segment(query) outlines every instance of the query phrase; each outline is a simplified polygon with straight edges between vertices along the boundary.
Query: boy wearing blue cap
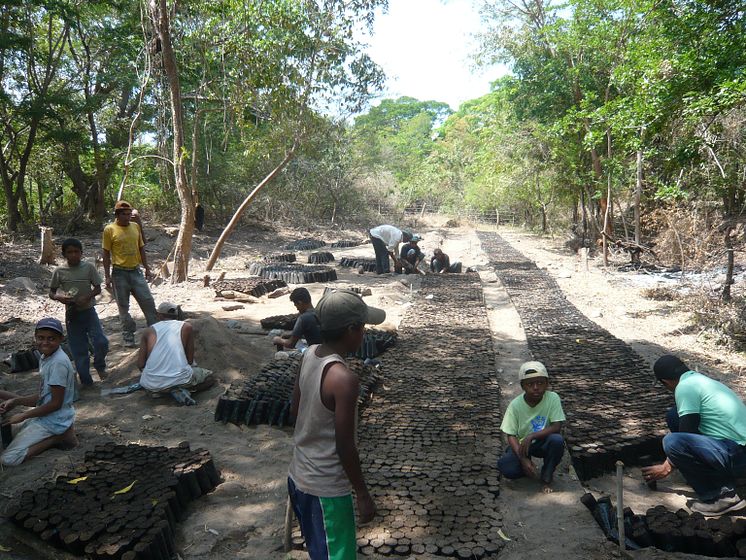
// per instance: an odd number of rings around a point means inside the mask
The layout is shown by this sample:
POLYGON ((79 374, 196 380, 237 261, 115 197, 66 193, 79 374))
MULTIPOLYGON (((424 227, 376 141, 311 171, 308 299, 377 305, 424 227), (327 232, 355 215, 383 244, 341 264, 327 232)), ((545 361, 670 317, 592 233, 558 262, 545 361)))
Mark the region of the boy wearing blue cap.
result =
POLYGON ((0 456, 0 462, 7 466, 16 466, 52 447, 69 449, 78 445, 73 427, 75 412, 73 406, 75 378, 75 371, 68 357, 60 347, 64 334, 61 322, 54 318, 44 318, 37 323, 35 331, 35 342, 42 355, 40 362, 40 388, 38 394, 23 396, 0 390, 0 415, 4 415, 17 406, 33 407, 12 416, 5 416, 2 421, 3 425, 23 424, 11 443, 0 456))

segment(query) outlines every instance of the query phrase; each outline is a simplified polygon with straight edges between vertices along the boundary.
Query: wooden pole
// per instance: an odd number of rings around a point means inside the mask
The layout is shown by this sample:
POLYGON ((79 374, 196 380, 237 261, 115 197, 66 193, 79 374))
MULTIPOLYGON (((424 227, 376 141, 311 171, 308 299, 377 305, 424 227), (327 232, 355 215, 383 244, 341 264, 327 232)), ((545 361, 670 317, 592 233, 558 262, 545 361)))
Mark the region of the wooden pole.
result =
POLYGON ((619 546, 623 556, 626 550, 625 539, 623 494, 623 471, 624 465, 622 461, 617 461, 616 464, 617 490, 617 518, 618 528, 619 546))
POLYGON ((284 552, 288 553, 291 549, 291 540, 292 526, 293 512, 290 497, 288 496, 286 504, 285 520, 284 527, 284 535, 283 544, 284 552))

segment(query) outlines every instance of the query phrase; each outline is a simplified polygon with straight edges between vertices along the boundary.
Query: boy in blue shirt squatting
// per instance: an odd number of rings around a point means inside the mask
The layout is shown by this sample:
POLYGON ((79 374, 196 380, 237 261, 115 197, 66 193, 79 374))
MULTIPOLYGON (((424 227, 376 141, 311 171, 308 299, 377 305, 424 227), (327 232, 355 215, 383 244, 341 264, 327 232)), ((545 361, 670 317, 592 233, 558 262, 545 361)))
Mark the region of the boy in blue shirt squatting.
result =
POLYGON ((40 384, 38 394, 23 396, 0 390, 0 414, 6 415, 3 419, 3 425, 23 424, 11 443, 0 456, 0 461, 3 465, 12 466, 18 465, 52 447, 67 449, 77 446, 77 440, 73 427, 75 412, 73 406, 75 379, 75 371, 68 357, 60 347, 64 334, 61 322, 54 318, 43 318, 36 324, 35 339, 37 347, 42 355, 40 362, 40 384), (6 414, 18 405, 32 408, 10 416, 6 414))
POLYGON ((556 392, 548 391, 549 382, 547 368, 539 361, 529 361, 521 365, 519 372, 519 380, 524 393, 513 399, 508 405, 500 428, 507 436, 509 446, 498 462, 497 467, 506 478, 515 479, 526 476, 541 480, 543 493, 552 493, 551 485, 554 472, 560 462, 564 452, 564 441, 560 431, 565 418, 560 399, 556 392), (531 457, 543 458, 543 464, 539 475, 531 457))

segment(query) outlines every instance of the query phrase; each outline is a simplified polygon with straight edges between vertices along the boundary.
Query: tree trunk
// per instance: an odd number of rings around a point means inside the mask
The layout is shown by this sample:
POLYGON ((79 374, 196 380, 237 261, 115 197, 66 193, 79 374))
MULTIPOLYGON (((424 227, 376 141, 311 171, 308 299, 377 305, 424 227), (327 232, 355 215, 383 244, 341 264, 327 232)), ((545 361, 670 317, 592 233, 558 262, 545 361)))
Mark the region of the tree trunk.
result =
POLYGON ((271 171, 249 194, 236 211, 218 240, 211 254, 205 269, 208 272, 212 270, 221 253, 222 247, 248 206, 261 190, 282 171, 294 157, 297 144, 294 144, 280 164, 271 171))
MULTIPOLYGON (((612 179, 611 166, 609 165, 607 176, 607 191, 605 201, 603 198, 601 202, 604 212, 604 221, 602 238, 603 254, 603 260, 604 266, 608 266, 608 238, 611 233, 611 222, 612 198, 612 179)), ((611 141, 611 135, 609 130, 607 128, 607 155, 609 162, 612 154, 611 141)))
POLYGON ((731 285, 735 282, 733 281, 734 265, 734 252, 731 235, 732 227, 728 226, 725 230, 724 235, 724 241, 727 257, 727 263, 726 276, 722 291, 722 297, 723 301, 731 301, 731 285))
POLYGON ((175 247, 174 258, 174 270, 171 279, 172 283, 176 283, 186 281, 188 276, 188 267, 191 251, 194 226, 194 205, 191 192, 188 185, 184 149, 184 134, 181 93, 178 70, 171 40, 169 13, 166 0, 151 0, 149 7, 154 28, 160 40, 162 50, 161 54, 164 73, 168 81, 170 98, 173 133, 173 156, 175 183, 181 206, 181 215, 180 228, 175 247))
POLYGON ((54 265, 56 262, 56 252, 54 243, 52 237, 53 228, 50 227, 40 226, 41 234, 41 251, 39 260, 39 264, 46 265, 54 265))
POLYGON ((643 177, 642 172, 643 157, 642 150, 640 147, 637 151, 636 185, 634 203, 634 227, 635 243, 640 245, 641 241, 640 207, 642 192, 642 181, 643 177))

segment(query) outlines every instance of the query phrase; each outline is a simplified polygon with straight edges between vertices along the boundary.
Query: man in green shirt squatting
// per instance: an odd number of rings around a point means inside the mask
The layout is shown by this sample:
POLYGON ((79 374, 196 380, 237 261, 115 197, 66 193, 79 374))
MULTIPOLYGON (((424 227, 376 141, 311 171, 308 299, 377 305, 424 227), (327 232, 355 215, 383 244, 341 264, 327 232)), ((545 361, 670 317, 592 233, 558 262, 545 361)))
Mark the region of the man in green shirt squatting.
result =
POLYGON ((539 361, 529 361, 521 365, 519 372, 519 380, 524 393, 513 399, 508 405, 500 428, 507 436, 509 446, 496 465, 505 478, 516 479, 526 476, 541 480, 543 493, 552 493, 551 487, 554 471, 560 462, 564 452, 564 441, 560 431, 565 418, 560 399, 556 392, 548 391, 549 382, 547 368, 539 361), (543 464, 539 475, 531 457, 543 458, 543 464))
POLYGON ((667 422, 671 432, 663 438, 663 448, 667 458, 663 463, 642 469, 643 476, 648 481, 659 480, 667 477, 674 468, 678 468, 686 481, 695 491, 699 499, 690 501, 688 505, 691 510, 712 517, 746 508, 746 501, 736 493, 736 479, 746 476, 746 406, 732 390, 723 384, 698 372, 693 371, 674 355, 664 355, 655 362, 653 370, 656 377, 666 388, 674 393, 675 405, 667 414, 667 422))

